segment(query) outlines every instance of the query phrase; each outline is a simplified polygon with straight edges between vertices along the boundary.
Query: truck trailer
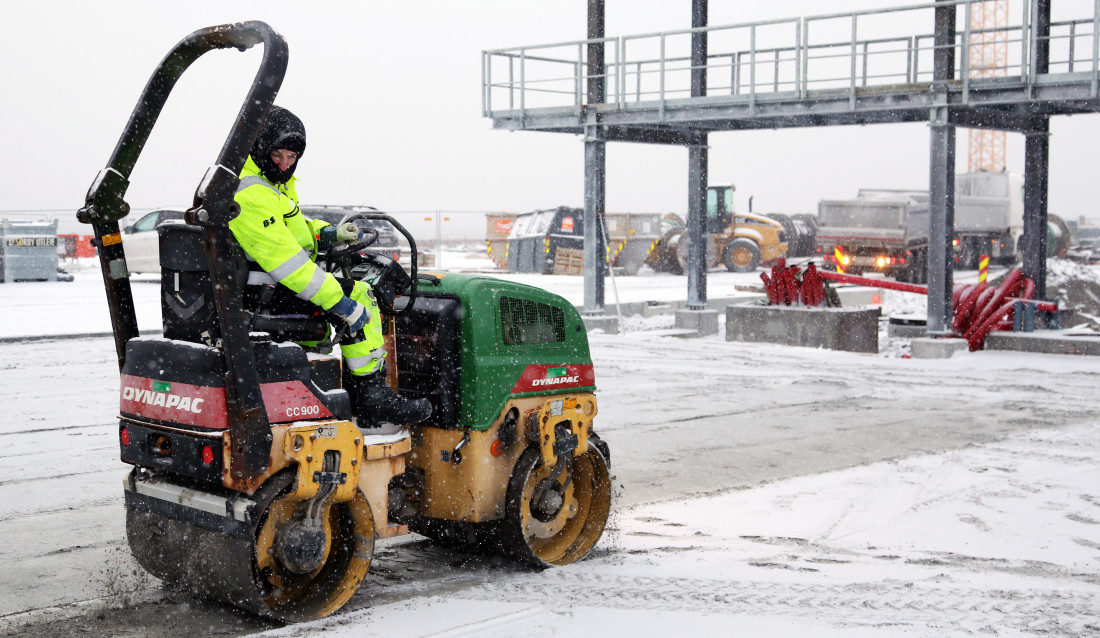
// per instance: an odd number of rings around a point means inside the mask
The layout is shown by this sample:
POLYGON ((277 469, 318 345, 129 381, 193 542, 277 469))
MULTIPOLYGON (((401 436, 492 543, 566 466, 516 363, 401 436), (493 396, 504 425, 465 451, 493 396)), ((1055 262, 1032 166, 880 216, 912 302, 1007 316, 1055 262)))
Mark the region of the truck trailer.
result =
MULTIPOLYGON (((824 200, 819 203, 817 251, 822 257, 826 267, 856 273, 871 271, 886 273, 906 281, 924 282, 927 275, 927 251, 930 233, 929 195, 927 191, 907 190, 862 189, 853 200, 824 200)), ((956 175, 955 185, 954 258, 957 268, 976 269, 981 255, 988 255, 993 263, 1009 265, 1018 260, 1017 247, 1023 224, 1023 182, 1020 176, 1003 172, 975 172, 956 175)))

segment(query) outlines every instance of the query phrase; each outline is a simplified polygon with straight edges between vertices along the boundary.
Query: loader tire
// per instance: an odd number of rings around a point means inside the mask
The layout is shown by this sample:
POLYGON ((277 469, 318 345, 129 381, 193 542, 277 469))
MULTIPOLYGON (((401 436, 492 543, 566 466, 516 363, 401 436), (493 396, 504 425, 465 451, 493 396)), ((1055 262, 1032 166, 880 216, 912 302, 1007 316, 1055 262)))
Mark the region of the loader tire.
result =
POLYGON ((743 238, 737 238, 729 243, 723 255, 723 262, 729 272, 736 272, 745 273, 754 271, 759 265, 761 254, 759 247, 751 240, 743 238))

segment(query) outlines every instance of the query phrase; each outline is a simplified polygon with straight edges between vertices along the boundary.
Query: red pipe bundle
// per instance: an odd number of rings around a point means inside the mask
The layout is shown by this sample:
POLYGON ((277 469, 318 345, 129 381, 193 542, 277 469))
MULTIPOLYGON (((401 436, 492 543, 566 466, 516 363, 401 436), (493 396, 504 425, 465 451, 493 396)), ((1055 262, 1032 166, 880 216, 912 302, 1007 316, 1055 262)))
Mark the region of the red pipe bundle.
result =
MULTIPOLYGON (((953 331, 967 339, 970 351, 980 350, 984 345, 985 338, 992 330, 1010 330, 1013 326, 1012 312, 1017 300, 1029 300, 1034 293, 1035 285, 1033 281, 1023 276, 1019 269, 1012 270, 998 287, 990 287, 984 282, 959 287, 953 294, 953 306, 954 310, 953 331)), ((1038 304, 1044 308, 1051 304, 1038 304)))
MULTIPOLYGON (((1034 293, 1035 283, 1022 275, 1022 270, 1014 269, 999 286, 991 287, 984 282, 962 286, 953 291, 953 332, 967 339, 970 351, 980 350, 984 345, 985 338, 992 330, 1011 330, 1013 326, 1013 309, 1016 301, 1029 301, 1034 293)), ((761 273, 771 305, 795 303, 799 301, 808 306, 821 305, 825 300, 824 280, 862 285, 927 295, 927 287, 817 270, 811 262, 802 276, 796 266, 787 267, 781 258, 772 269, 771 277, 761 273)), ((1035 302, 1036 308, 1047 312, 1057 312, 1057 304, 1049 302, 1035 302)))
POLYGON ((812 263, 809 264, 805 273, 801 273, 797 266, 786 267, 784 258, 779 258, 772 268, 770 277, 765 273, 759 274, 765 287, 770 305, 790 305, 794 303, 800 303, 806 306, 818 306, 825 302, 826 294, 820 273, 812 263))

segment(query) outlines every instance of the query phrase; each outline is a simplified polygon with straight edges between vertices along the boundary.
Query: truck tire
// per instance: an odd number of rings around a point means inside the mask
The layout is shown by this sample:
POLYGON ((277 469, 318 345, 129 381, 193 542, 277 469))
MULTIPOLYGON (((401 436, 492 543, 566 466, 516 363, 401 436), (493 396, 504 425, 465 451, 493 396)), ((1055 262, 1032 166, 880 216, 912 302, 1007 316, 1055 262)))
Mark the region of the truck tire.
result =
POLYGON ((754 271, 759 265, 761 254, 759 247, 749 239, 741 238, 736 238, 728 244, 723 256, 723 261, 728 271, 745 273, 754 271))
MULTIPOLYGON (((690 248, 690 242, 687 230, 685 229, 676 241, 675 250, 676 261, 679 268, 679 272, 673 271, 677 274, 683 274, 688 272, 688 260, 690 248)), ((705 254, 706 270, 717 264, 717 244, 713 235, 707 234, 704 241, 705 245, 705 254)))
POLYGON ((790 216, 797 225, 800 221, 805 228, 805 233, 800 237, 798 253, 798 256, 812 256, 816 245, 817 231, 817 223, 816 216, 811 214, 801 213, 790 216))
POLYGON ((916 249, 911 252, 906 269, 906 282, 917 284, 927 284, 927 249, 916 249))
POLYGON ((896 281, 903 283, 916 283, 911 281, 911 274, 909 266, 907 266, 899 269, 895 272, 894 277, 896 281))
POLYGON ((979 240, 972 238, 962 238, 957 252, 958 258, 958 269, 963 270, 976 270, 978 267, 980 249, 978 245, 979 240))

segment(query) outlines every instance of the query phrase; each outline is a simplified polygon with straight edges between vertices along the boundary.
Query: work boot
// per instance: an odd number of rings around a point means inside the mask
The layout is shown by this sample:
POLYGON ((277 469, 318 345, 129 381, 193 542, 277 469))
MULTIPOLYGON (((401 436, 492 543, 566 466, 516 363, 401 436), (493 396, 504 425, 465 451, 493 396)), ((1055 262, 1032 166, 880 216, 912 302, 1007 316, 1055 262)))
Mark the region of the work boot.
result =
POLYGON ((378 428, 396 432, 395 428, 386 428, 384 424, 392 424, 400 426, 418 423, 430 417, 432 412, 432 404, 426 399, 408 399, 393 391, 386 382, 385 374, 380 371, 369 375, 352 377, 352 388, 353 408, 360 428, 378 428))

